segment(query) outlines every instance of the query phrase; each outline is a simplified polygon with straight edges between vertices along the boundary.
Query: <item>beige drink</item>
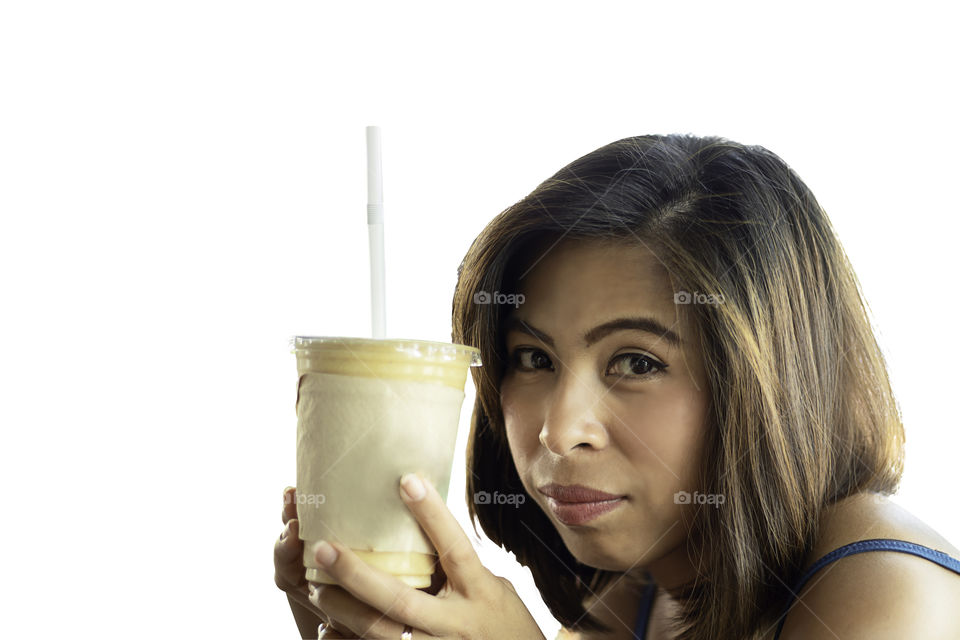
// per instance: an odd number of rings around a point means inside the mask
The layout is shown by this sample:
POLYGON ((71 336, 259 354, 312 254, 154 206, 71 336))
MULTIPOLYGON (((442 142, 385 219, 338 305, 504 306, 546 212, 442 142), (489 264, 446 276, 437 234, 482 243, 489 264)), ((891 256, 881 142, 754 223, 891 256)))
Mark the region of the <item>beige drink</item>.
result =
POLYGON ((436 557, 435 549, 399 496, 399 479, 406 472, 418 472, 431 481, 446 500, 468 367, 479 365, 479 351, 466 346, 426 341, 296 337, 294 343, 299 378, 297 400, 297 507, 307 580, 319 583, 336 583, 315 562, 310 551, 315 540, 335 540, 353 549, 363 560, 417 588, 429 587, 436 557))

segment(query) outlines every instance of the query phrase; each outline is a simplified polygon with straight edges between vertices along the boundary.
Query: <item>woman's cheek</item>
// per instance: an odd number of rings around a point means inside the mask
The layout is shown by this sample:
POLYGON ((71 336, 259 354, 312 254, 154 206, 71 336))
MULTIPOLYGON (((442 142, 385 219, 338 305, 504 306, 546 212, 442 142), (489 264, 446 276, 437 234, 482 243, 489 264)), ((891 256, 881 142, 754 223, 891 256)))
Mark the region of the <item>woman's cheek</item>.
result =
POLYGON ((619 413, 632 433, 632 437, 622 438, 623 446, 628 456, 638 468, 645 468, 663 475, 664 484, 673 489, 675 483, 680 489, 688 490, 695 477, 703 439, 705 410, 701 407, 699 398, 692 398, 687 394, 650 394, 636 396, 634 401, 621 405, 619 413))
POLYGON ((529 408, 522 405, 519 401, 518 394, 514 393, 508 386, 504 385, 501 389, 501 394, 500 398, 506 433, 510 450, 519 475, 523 478, 525 469, 527 469, 539 443, 539 430, 533 422, 529 408))

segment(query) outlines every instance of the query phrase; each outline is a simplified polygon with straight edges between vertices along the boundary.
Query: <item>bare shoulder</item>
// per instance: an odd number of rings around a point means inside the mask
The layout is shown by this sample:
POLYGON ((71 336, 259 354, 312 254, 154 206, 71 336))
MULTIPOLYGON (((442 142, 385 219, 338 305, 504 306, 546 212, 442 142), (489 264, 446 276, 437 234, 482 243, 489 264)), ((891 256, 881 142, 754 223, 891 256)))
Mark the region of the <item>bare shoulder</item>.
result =
MULTIPOLYGON (((960 638, 960 620, 955 615, 960 599, 960 575, 927 560, 909 554, 879 551, 851 555, 829 564, 815 574, 804 587, 787 617, 781 640, 829 638, 901 638, 905 637, 960 638)), ((861 494, 847 499, 830 508, 825 515, 818 540, 806 563, 807 567, 832 550, 857 541, 875 538, 890 538, 920 544, 960 559, 960 550, 908 511, 884 498, 861 494)))
POLYGON ((921 544, 954 556, 960 555, 960 550, 949 541, 910 512, 885 497, 872 494, 856 494, 828 508, 824 516, 817 545, 811 554, 810 565, 818 558, 839 546, 860 540, 874 538, 893 538, 921 544))

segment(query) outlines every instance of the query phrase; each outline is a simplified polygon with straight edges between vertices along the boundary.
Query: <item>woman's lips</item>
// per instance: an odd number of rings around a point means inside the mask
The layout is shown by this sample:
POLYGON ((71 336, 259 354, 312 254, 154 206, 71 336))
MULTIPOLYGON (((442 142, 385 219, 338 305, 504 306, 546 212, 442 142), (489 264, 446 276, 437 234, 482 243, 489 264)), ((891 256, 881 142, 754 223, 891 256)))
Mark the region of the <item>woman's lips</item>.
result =
POLYGON ((589 487, 577 484, 569 485, 562 485, 554 483, 550 483, 538 487, 538 491, 546 496, 550 497, 562 502, 573 503, 598 502, 602 501, 613 500, 624 496, 621 494, 613 494, 589 487))
POLYGON ((548 496, 547 500, 549 507, 554 514, 563 524, 573 526, 583 524, 617 508, 626 501, 624 497, 594 502, 562 502, 548 496))
POLYGON ((581 485, 562 485, 553 483, 538 487, 538 491, 547 497, 548 505, 558 520, 567 525, 581 525, 619 507, 626 500, 626 496, 613 494, 581 485))

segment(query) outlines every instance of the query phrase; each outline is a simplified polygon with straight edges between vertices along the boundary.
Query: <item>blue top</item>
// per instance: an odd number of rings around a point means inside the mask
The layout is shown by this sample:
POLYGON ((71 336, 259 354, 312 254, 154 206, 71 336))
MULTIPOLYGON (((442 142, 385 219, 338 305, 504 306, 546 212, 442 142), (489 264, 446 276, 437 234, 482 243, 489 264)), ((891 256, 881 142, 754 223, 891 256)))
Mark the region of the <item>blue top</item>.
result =
POLYGON ((651 580, 644 590, 638 615, 633 633, 635 640, 645 640, 647 632, 650 611, 652 607, 654 597, 657 587, 655 583, 651 580))
MULTIPOLYGON (((843 546, 827 554, 814 563, 810 568, 797 582, 791 591, 793 595, 780 617, 780 621, 773 640, 780 637, 786 616, 792 606, 795 597, 814 574, 828 564, 846 556, 873 551, 891 551, 912 554, 935 563, 960 575, 960 561, 944 553, 919 544, 893 539, 870 539, 856 542, 843 546)), ((657 586, 651 582, 646 588, 642 596, 640 608, 634 630, 634 640, 645 640, 648 626, 650 612, 657 586)))

